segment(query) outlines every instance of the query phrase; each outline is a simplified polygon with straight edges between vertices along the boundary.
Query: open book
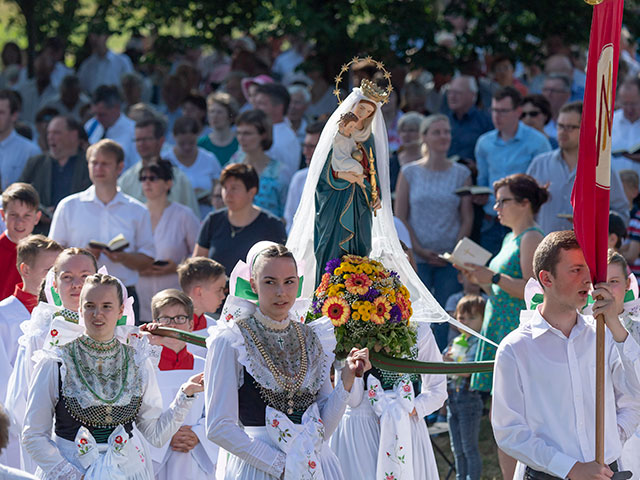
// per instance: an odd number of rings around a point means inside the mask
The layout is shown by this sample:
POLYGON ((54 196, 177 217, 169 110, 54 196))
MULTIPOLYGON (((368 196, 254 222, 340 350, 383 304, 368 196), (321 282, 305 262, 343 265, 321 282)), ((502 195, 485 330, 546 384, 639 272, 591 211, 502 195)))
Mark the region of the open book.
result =
POLYGON ((640 152, 640 143, 634 145, 627 149, 622 149, 616 150, 611 152, 611 155, 635 154, 640 152))
POLYGON ((123 234, 119 234, 107 243, 100 242, 92 239, 89 243, 90 248, 103 249, 108 250, 112 252, 122 251, 129 246, 129 242, 126 239, 123 234))
POLYGON ((459 188, 455 190, 455 193, 459 195, 469 195, 467 194, 476 195, 486 194, 490 195, 494 193, 494 191, 492 188, 485 186, 471 185, 473 186, 464 186, 459 188))
POLYGON ((467 237, 463 237, 457 244, 452 253, 446 253, 439 255, 439 257, 459 267, 464 268, 466 263, 484 266, 493 255, 487 250, 467 237))

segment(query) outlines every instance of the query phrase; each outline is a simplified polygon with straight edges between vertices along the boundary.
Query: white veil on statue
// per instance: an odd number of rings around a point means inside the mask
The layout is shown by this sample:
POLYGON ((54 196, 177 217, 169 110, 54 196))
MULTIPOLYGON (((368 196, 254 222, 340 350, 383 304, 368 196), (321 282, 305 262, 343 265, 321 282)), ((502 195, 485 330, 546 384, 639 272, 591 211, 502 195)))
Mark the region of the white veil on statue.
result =
MULTIPOLYGON (((375 142, 375 151, 382 205, 373 218, 372 227, 372 249, 370 257, 383 263, 386 268, 396 271, 410 293, 413 311, 412 321, 442 322, 450 321, 450 317, 434 298, 418 277, 402 248, 395 228, 391 202, 388 144, 388 138, 381 109, 382 103, 376 102, 376 109, 371 127, 375 142)), ((341 116, 345 113, 352 111, 360 100, 374 101, 365 95, 360 88, 354 88, 352 92, 332 114, 323 130, 311 161, 301 200, 295 215, 286 246, 293 252, 296 258, 305 260, 306 267, 302 290, 302 297, 312 298, 314 291, 316 261, 314 251, 315 199, 316 186, 332 146, 341 116)))

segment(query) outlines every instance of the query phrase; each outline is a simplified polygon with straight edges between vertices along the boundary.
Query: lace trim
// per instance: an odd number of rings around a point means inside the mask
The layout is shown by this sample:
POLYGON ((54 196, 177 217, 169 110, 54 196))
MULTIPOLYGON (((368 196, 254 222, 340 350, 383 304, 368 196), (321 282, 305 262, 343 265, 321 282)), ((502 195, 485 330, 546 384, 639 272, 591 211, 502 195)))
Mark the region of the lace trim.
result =
POLYGON ((44 480, 81 480, 83 477, 83 473, 66 460, 63 460, 54 467, 50 472, 45 474, 44 480))
POLYGON ((21 323, 20 327, 23 333, 19 340, 20 345, 28 346, 31 337, 36 337, 43 338, 48 332, 52 319, 62 310, 58 307, 41 302, 33 310, 30 319, 21 323))
POLYGON ((286 454, 279 452, 276 457, 271 467, 272 467, 274 475, 279 479, 285 469, 286 465, 286 454))
POLYGON ((262 313, 261 309, 256 309, 254 315, 257 320, 262 323, 265 328, 269 330, 280 331, 284 330, 290 325, 291 321, 289 317, 288 317, 282 321, 277 321, 272 319, 266 315, 262 313))

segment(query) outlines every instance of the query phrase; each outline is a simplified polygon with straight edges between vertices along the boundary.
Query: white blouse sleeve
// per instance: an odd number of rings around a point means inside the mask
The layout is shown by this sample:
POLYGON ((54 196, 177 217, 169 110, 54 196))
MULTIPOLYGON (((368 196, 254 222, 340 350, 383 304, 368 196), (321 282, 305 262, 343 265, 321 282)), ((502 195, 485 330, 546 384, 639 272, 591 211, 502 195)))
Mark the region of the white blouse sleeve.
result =
MULTIPOLYGON (((325 438, 328 439, 336 429, 346 409, 347 403, 350 397, 350 392, 346 391, 342 382, 341 376, 336 378, 336 385, 334 389, 328 375, 318 394, 317 402, 320 410, 320 414, 325 428, 325 438)), ((362 384, 354 381, 351 391, 355 388, 363 388, 362 384)))
POLYGON ((219 327, 212 338, 207 354, 205 372, 205 381, 206 429, 208 439, 258 469, 277 478, 283 473, 286 460, 286 455, 263 441, 253 438, 246 434, 239 424, 238 390, 240 386, 239 380, 241 373, 241 367, 238 361, 237 351, 232 345, 231 340, 233 333, 225 327, 219 327))
POLYGON ((73 480, 82 478, 82 473, 63 457, 51 436, 55 414, 55 407, 58 401, 59 369, 58 362, 51 358, 45 358, 37 364, 27 397, 27 404, 22 435, 22 440, 24 447, 34 461, 43 471, 45 480, 51 480, 66 479, 73 480))
MULTIPOLYGON (((421 390, 415 399, 415 407, 418 418, 422 418, 439 409, 444 403, 447 398, 447 382, 446 375, 440 374, 421 374, 421 390)), ((427 324, 420 324, 418 328, 418 336, 417 340, 418 348, 417 360, 425 362, 442 362, 442 356, 438 348, 430 326, 427 324)))
POLYGON ((144 367, 147 371, 147 384, 143 394, 142 403, 136 419, 136 425, 148 442, 159 448, 169 441, 172 437, 184 423, 186 417, 193 403, 194 398, 188 398, 180 388, 175 398, 167 410, 163 412, 162 398, 153 366, 150 360, 146 360, 144 367))

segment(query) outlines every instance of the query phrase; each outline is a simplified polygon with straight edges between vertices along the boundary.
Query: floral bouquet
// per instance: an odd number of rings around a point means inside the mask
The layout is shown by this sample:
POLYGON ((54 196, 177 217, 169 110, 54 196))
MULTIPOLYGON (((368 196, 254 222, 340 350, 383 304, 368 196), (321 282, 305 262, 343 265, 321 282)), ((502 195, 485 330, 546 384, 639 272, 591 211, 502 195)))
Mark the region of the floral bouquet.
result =
POLYGON ((346 255, 341 258, 332 259, 327 264, 320 284, 316 289, 313 303, 307 317, 308 322, 326 315, 333 322, 337 342, 336 357, 340 359, 345 358, 353 347, 367 348, 392 356, 407 357, 411 355, 411 348, 416 342, 416 330, 408 324, 412 313, 409 291, 402 284, 397 273, 387 269, 381 263, 368 258, 354 255, 346 255))

